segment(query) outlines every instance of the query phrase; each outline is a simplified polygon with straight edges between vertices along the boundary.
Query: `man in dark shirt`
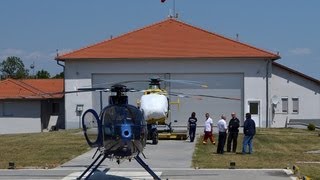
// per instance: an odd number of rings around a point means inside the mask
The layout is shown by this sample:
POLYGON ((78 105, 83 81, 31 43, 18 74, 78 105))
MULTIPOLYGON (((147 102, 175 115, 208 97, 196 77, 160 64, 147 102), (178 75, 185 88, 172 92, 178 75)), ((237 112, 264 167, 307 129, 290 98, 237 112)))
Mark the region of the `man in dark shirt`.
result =
POLYGON ((251 119, 251 115, 250 113, 246 113, 246 120, 245 120, 243 129, 244 133, 243 146, 242 150, 242 154, 246 154, 247 146, 249 146, 249 154, 252 154, 253 150, 252 152, 253 145, 252 142, 254 134, 255 136, 256 130, 256 126, 254 120, 251 119))
POLYGON ((191 116, 188 121, 188 126, 189 132, 190 142, 193 142, 195 137, 196 130, 197 124, 196 125, 197 121, 196 114, 195 112, 192 112, 191 116))
POLYGON ((232 113, 231 114, 232 117, 229 122, 228 128, 229 134, 228 132, 227 148, 227 152, 230 152, 231 150, 231 144, 233 145, 232 148, 232 152, 236 153, 237 143, 238 134, 239 130, 240 122, 238 118, 237 118, 235 113, 234 112, 232 113))

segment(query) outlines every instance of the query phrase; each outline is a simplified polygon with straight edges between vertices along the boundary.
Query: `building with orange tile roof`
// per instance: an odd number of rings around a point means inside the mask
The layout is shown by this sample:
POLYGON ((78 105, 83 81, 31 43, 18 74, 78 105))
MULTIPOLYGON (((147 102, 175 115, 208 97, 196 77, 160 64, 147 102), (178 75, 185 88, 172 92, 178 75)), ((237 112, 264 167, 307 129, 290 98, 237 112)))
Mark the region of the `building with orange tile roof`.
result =
MULTIPOLYGON (((274 91, 283 97, 287 93, 277 92, 277 87, 272 85, 282 78, 273 74, 273 68, 279 69, 273 62, 281 58, 277 53, 273 53, 227 37, 211 32, 202 29, 172 18, 168 19, 142 28, 111 39, 106 40, 59 56, 55 59, 65 63, 65 91, 72 91, 84 87, 105 87, 108 83, 149 78, 155 76, 170 79, 182 79, 206 82, 209 88, 204 89, 173 84, 163 84, 168 91, 189 93, 216 96, 230 97, 241 100, 236 101, 232 100, 208 98, 188 99, 181 99, 181 108, 171 107, 170 120, 178 120, 177 126, 184 126, 191 112, 196 112, 200 116, 209 111, 215 120, 222 114, 228 115, 232 112, 236 112, 242 124, 245 112, 250 112, 258 127, 281 127, 286 121, 274 111, 275 106, 270 100, 275 96, 274 91)), ((101 107, 108 105, 108 93, 102 93, 101 98, 98 92, 65 94, 66 116, 66 128, 75 128, 79 126, 80 115, 74 110, 78 107, 85 109, 93 108, 99 112, 101 107)), ((316 96, 317 108, 320 107, 319 83, 312 81, 313 85, 293 94, 288 94, 289 106, 295 103, 295 109, 299 103, 299 114, 288 111, 287 118, 320 118, 320 111, 314 111, 310 114, 304 113, 302 102, 306 102, 312 97, 292 99, 294 97, 300 97, 301 93, 315 92, 316 96)), ((141 95, 132 93, 129 97, 129 103, 135 104, 141 95)), ((149 84, 128 84, 129 88, 146 89, 149 84)), ((176 97, 171 96, 171 100, 176 101, 176 97)), ((304 79, 311 80, 305 76, 304 79)))
POLYGON ((55 129, 60 128, 64 128, 65 123, 64 120, 64 94, 63 79, 29 79, 17 80, 8 78, 4 80, 0 81, 0 120, 1 124, 0 130, 0 134, 16 133, 39 132, 45 130, 49 130, 53 127, 55 129))

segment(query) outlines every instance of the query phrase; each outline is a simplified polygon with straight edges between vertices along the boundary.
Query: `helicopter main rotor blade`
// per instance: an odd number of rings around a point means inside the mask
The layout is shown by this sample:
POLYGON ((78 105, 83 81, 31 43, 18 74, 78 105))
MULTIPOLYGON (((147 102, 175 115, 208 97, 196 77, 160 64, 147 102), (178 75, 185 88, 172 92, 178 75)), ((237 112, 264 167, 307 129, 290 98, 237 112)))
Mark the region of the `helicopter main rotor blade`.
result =
MULTIPOLYGON (((28 98, 32 98, 41 96, 45 97, 46 96, 52 96, 59 95, 70 94, 77 93, 90 92, 97 91, 110 92, 110 89, 102 88, 79 88, 78 90, 68 91, 60 92, 44 93, 37 94, 28 96, 28 98)), ((130 92, 135 92, 131 90, 130 90, 130 92)))
POLYGON ((92 87, 103 86, 112 86, 118 84, 123 84, 134 83, 145 82, 143 83, 150 82, 150 80, 131 80, 129 81, 121 81, 117 82, 105 83, 101 83, 93 84, 92 87))
MULTIPOLYGON (((101 91, 108 92, 111 90, 108 88, 78 88, 77 90, 80 92, 95 91, 101 91)), ((72 92, 71 90, 70 92, 72 92)))

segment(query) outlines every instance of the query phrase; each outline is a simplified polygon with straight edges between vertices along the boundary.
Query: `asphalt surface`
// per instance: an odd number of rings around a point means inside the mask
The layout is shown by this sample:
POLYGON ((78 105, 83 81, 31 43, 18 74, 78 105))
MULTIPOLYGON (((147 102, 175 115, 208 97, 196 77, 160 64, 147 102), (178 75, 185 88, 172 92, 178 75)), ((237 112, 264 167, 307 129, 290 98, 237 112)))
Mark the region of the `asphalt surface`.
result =
MULTIPOLYGON (((295 179, 290 175, 291 171, 280 169, 228 169, 228 165, 226 165, 226 169, 195 169, 191 167, 191 162, 195 144, 188 141, 165 140, 161 140, 158 145, 147 144, 144 153, 147 159, 141 157, 158 176, 162 179, 210 179, 243 180, 251 180, 255 179, 268 180, 286 180, 295 179)), ((92 157, 95 151, 95 148, 90 151, 81 155, 70 161, 54 169, 30 169, 8 170, 0 170, 0 179, 5 179, 24 180, 33 179, 52 180, 61 179, 66 180, 75 179, 90 165, 93 160, 92 157)), ((135 160, 127 161, 117 164, 115 160, 106 159, 99 168, 100 172, 97 172, 94 179, 115 179, 119 180, 136 179, 153 179, 135 160)))

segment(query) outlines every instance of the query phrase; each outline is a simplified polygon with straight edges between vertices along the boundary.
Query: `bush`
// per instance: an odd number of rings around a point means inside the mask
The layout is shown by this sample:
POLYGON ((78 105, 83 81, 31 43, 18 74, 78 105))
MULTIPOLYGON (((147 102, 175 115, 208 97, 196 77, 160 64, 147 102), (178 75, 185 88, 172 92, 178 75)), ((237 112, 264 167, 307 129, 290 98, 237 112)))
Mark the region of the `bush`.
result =
POLYGON ((309 123, 308 128, 307 126, 308 130, 313 131, 315 130, 315 125, 313 123, 309 123))

